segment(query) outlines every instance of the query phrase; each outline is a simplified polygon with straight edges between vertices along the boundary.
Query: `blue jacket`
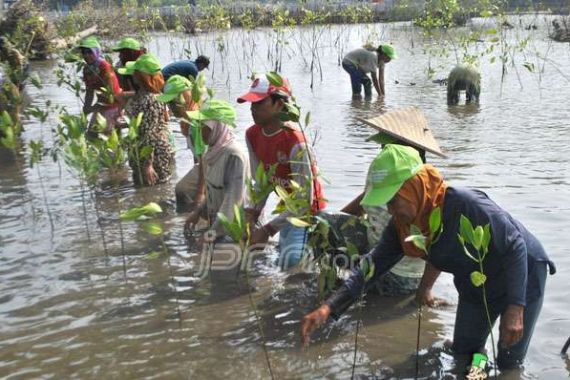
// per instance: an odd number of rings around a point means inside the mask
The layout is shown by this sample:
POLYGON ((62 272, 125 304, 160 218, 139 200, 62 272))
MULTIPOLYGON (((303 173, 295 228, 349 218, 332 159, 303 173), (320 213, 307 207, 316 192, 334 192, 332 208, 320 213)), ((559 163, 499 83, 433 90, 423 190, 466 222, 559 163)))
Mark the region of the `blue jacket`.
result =
POLYGON ((167 65, 161 70, 165 81, 172 75, 180 75, 187 78, 190 76, 196 78, 198 74, 198 69, 194 61, 188 60, 182 60, 171 63, 167 65))
MULTIPOLYGON (((458 239, 460 215, 465 215, 474 226, 490 224, 491 240, 488 253, 483 263, 483 268, 487 278, 485 285, 488 303, 498 306, 512 304, 523 305, 541 296, 535 269, 535 262, 547 262, 553 275, 555 268, 540 243, 524 226, 496 204, 484 193, 478 190, 456 187, 448 187, 444 199, 442 210, 443 230, 440 237, 431 246, 426 260, 438 269, 454 275, 454 283, 461 299, 468 302, 479 304, 483 302, 482 287, 476 287, 471 283, 470 274, 479 270, 479 264, 467 257, 458 239)), ((375 263, 375 272, 370 284, 386 272, 402 258, 402 249, 393 218, 384 231, 381 240, 375 249, 366 256, 375 263)), ((364 285, 364 280, 360 269, 356 268, 341 289, 327 301, 334 313, 345 306, 348 298, 355 299, 360 295, 364 285)))

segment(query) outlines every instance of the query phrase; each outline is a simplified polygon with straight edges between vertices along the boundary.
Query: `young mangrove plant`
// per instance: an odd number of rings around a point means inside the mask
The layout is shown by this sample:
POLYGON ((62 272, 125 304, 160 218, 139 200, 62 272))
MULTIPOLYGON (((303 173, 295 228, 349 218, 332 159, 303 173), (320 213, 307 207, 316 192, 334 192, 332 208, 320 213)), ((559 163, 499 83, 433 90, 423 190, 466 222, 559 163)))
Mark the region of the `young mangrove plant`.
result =
MULTIPOLYGON (((429 217, 428 224, 429 229, 428 236, 425 236, 419 227, 412 224, 410 230, 411 235, 406 238, 404 242, 411 242, 427 256, 429 256, 429 250, 431 245, 437 242, 443 231, 443 226, 441 218, 441 209, 437 207, 432 210, 429 217)), ((422 305, 418 304, 418 316, 416 340, 416 346, 415 377, 417 379, 419 375, 419 361, 420 339, 422 312, 422 305)))
POLYGON ((481 287, 483 299, 491 340, 493 356, 494 374, 496 380, 497 377, 495 342, 493 332, 493 324, 490 315, 485 285, 487 278, 484 271, 483 264, 484 260, 488 253, 488 250, 491 239, 490 225, 478 226, 474 227, 469 219, 465 215, 461 215, 460 220, 460 231, 458 235, 458 239, 463 249, 464 254, 480 266, 478 271, 473 271, 470 275, 470 279, 473 286, 477 287, 481 287), (472 253, 474 249, 474 254, 472 253))

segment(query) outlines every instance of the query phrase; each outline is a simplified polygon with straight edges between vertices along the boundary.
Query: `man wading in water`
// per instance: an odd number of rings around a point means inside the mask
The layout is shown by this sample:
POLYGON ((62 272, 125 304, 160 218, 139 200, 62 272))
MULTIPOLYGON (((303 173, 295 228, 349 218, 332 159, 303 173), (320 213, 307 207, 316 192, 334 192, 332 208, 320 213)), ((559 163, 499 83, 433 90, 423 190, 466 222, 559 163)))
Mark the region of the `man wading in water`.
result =
POLYGON ((372 50, 369 47, 356 49, 350 52, 343 58, 342 65, 343 69, 350 75, 353 98, 357 98, 361 96, 362 87, 363 85, 366 98, 371 98, 372 94, 372 84, 380 97, 385 97, 385 87, 384 70, 385 64, 398 57, 397 56, 394 47, 388 44, 383 44, 372 50), (369 72, 372 79, 367 76, 369 72), (375 73, 378 69, 378 75, 375 73))

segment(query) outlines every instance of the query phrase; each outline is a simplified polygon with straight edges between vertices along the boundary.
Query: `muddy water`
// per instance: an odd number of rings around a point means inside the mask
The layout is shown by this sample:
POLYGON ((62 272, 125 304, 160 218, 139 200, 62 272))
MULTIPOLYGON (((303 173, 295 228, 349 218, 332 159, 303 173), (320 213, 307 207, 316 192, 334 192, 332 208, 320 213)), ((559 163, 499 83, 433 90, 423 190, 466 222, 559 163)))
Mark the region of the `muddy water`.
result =
MULTIPOLYGON (((11 379, 48 378, 170 378, 174 379, 269 378, 259 334, 248 299, 246 282, 218 274, 201 277, 201 255, 187 245, 181 231, 185 218, 173 211, 173 183, 146 189, 134 189, 127 171, 112 183, 104 172, 95 191, 84 191, 71 171, 48 158, 37 168, 28 167, 29 152, 25 149, 14 159, 2 154, 0 176, 0 376, 11 379), (117 221, 117 210, 150 202, 160 202, 166 211, 163 217, 170 259, 144 260, 144 254, 161 250, 161 242, 148 237, 135 225, 123 223, 124 257, 121 253, 121 227, 117 221), (53 223, 51 229, 42 186, 53 223)), ((523 18, 522 27, 534 21, 538 26, 525 53, 515 53, 516 67, 510 67, 502 84, 500 65, 483 61, 482 101, 479 107, 446 107, 444 88, 426 79, 425 70, 430 61, 440 79, 453 66, 454 56, 429 58, 425 48, 436 46, 405 25, 333 26, 320 36, 318 54, 322 70, 322 82, 317 71, 310 89, 311 31, 300 29, 287 33, 289 42, 284 53, 282 70, 288 75, 300 104, 312 113, 311 129, 321 170, 328 181, 326 192, 332 210, 340 208, 361 191, 367 166, 378 150, 376 145, 363 141, 372 131, 354 121, 357 116, 365 117, 403 106, 417 105, 427 114, 434 132, 451 158, 428 157, 453 184, 479 187, 521 220, 539 237, 558 266, 558 275, 548 278, 546 299, 527 358, 525 378, 562 379, 569 377, 570 363, 557 353, 570 333, 568 290, 570 236, 568 157, 570 153, 569 109, 570 45, 550 43, 545 36, 548 19, 523 18), (401 58, 387 65, 387 101, 351 100, 349 78, 338 65, 339 53, 358 46, 372 33, 396 45, 401 58), (533 63, 542 71, 531 73, 521 66, 524 61, 533 63), (537 60, 536 51, 548 60, 537 60)), ((299 321, 303 314, 317 305, 314 276, 304 273, 280 274, 273 268, 271 256, 257 260, 250 283, 262 319, 274 376, 281 379, 350 378, 357 321, 362 320, 358 343, 356 374, 362 378, 413 378, 417 316, 408 299, 383 299, 370 297, 362 310, 355 309, 317 333, 310 348, 303 350, 298 342, 299 321)), ((248 85, 247 77, 252 70, 262 72, 271 68, 267 50, 273 34, 268 29, 249 33, 234 31, 197 37, 154 35, 148 43, 149 50, 159 55, 163 63, 182 57, 184 48, 213 57, 210 82, 219 97, 233 101, 248 85)), ((443 379, 452 363, 442 345, 453 333, 454 307, 423 312, 421 376, 443 379)), ((46 99, 78 112, 80 105, 70 93, 56 86, 51 63, 32 67, 46 84, 42 91, 30 90, 34 104, 42 106, 46 99)), ((44 138, 49 146, 54 119, 47 123, 27 122, 23 140, 44 138)), ((190 156, 181 135, 176 133, 178 176, 190 169, 190 156)), ((437 286, 437 294, 453 302, 457 299, 450 278, 443 275, 437 286)), ((247 105, 238 108, 238 138, 243 142, 244 130, 252 122, 247 105)), ((528 32, 519 26, 508 33, 509 41, 525 38, 528 32)), ((475 44, 472 48, 482 52, 485 47, 475 44)), ((519 378, 514 373, 504 378, 519 378)))

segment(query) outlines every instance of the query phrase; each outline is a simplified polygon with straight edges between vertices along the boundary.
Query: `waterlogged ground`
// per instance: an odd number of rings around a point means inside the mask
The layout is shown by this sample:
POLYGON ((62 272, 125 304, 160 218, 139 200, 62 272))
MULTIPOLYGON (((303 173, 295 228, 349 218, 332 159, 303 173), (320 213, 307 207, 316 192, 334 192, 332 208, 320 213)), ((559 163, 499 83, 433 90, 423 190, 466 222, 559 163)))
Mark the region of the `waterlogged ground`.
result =
MULTIPOLYGON (((127 171, 116 187, 103 172, 97 189, 82 196, 81 184, 65 166, 47 159, 37 168, 28 167, 29 151, 22 150, 15 161, 3 154, 0 163, 0 376, 9 379, 54 378, 268 379, 269 375, 254 315, 248 301, 246 279, 217 273, 202 278, 201 255, 187 245, 182 233, 184 217, 173 212, 173 183, 148 189, 134 189, 127 171), (125 257, 122 253, 117 211, 152 201, 159 202, 165 210, 163 217, 170 259, 144 260, 145 254, 162 249, 159 240, 149 238, 134 224, 123 223, 125 257), (46 201, 54 223, 51 229, 46 201)), ((311 48, 311 28, 285 33, 288 40, 281 69, 289 77, 303 111, 311 111, 315 147, 323 175, 327 178, 326 193, 331 211, 340 208, 361 191, 367 166, 378 150, 374 144, 363 141, 372 132, 355 121, 356 116, 365 117, 412 104, 421 107, 450 159, 429 158, 453 184, 480 187, 529 227, 539 237, 558 267, 558 275, 549 278, 544 306, 528 355, 526 379, 566 379, 570 372, 570 362, 558 354, 570 331, 568 291, 570 230, 568 198, 570 182, 566 163, 570 153, 569 100, 570 45, 551 43, 545 36, 550 19, 528 17, 512 20, 516 28, 507 33, 512 43, 528 36, 525 26, 534 23, 538 26, 524 52, 514 53, 516 67, 510 67, 502 84, 500 65, 482 61, 483 91, 480 107, 446 107, 444 88, 426 79, 425 70, 429 60, 441 79, 452 66, 456 56, 452 50, 447 58, 428 57, 424 49, 431 45, 416 31, 405 25, 339 26, 324 29, 317 50, 311 48), (372 33, 396 45, 401 59, 387 65, 387 101, 352 101, 348 77, 338 65, 338 54, 360 45, 372 33), (316 71, 311 91, 311 51, 317 51, 323 75, 316 71), (533 73, 522 67, 523 62, 534 63, 538 71, 533 73)), ((272 266, 272 256, 256 261, 250 285, 260 313, 275 379, 350 378, 357 321, 362 320, 356 358, 357 378, 414 378, 417 314, 409 299, 369 298, 362 310, 354 309, 314 335, 314 343, 304 351, 299 343, 299 322, 302 315, 317 305, 314 275, 304 273, 280 274, 272 266)), ((238 30, 195 37, 154 35, 147 46, 165 63, 183 56, 184 48, 213 57, 210 81, 219 97, 232 101, 247 88, 250 71, 262 72, 271 68, 269 49, 273 36, 269 29, 249 33, 238 30)), ((421 378, 451 378, 452 359, 443 348, 443 342, 451 338, 455 307, 423 312, 420 367, 421 378)), ((52 71, 56 63, 34 64, 33 68, 46 84, 42 91, 30 90, 33 102, 40 106, 48 99, 77 112, 80 106, 73 94, 57 87, 52 71)), ((27 122, 23 140, 44 138, 48 147, 55 121, 44 124, 27 122)), ((190 169, 189 153, 180 134, 176 134, 178 176, 190 169)), ((238 107, 238 137, 241 141, 251 121, 247 104, 238 107)), ((453 302, 457 299, 449 276, 438 282, 437 294, 453 302)), ((472 49, 485 50, 483 44, 473 44, 472 49)), ((515 373, 503 378, 519 378, 515 373)))

